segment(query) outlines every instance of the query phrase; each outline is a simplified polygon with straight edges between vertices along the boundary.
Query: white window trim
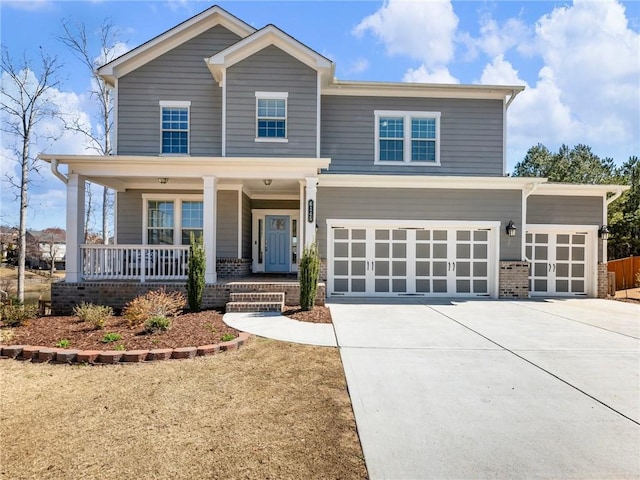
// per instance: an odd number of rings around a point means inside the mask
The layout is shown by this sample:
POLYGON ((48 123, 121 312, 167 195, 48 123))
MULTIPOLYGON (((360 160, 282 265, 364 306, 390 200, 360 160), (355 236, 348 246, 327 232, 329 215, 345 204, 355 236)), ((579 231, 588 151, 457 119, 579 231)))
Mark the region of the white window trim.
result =
POLYGON ((404 111, 374 110, 375 151, 374 164, 379 165, 403 165, 426 166, 440 166, 440 122, 441 112, 413 111, 404 111), (380 150, 379 123, 380 117, 402 117, 404 122, 403 152, 404 156, 403 161, 379 161, 380 150), (436 122, 435 155, 435 161, 420 161, 411 161, 411 118, 434 118, 436 122))
POLYGON ((272 92, 256 91, 255 94, 256 101, 255 120, 255 142, 274 143, 288 143, 288 92, 272 92), (285 138, 258 137, 258 99, 281 99, 285 100, 285 138))
POLYGON ((191 101, 160 100, 159 103, 160 110, 159 121, 160 126, 159 153, 160 156, 190 156, 191 149, 190 144, 191 124, 190 111, 191 101), (162 153, 162 134, 163 130, 162 121, 162 109, 166 107, 173 108, 187 108, 188 123, 187 124, 187 153, 162 153))
POLYGON ((148 245, 148 201, 174 201, 174 224, 173 228, 174 232, 173 237, 173 245, 178 246, 182 246, 182 201, 203 201, 203 195, 185 194, 186 195, 176 194, 142 194, 143 203, 142 240, 143 245, 148 245))

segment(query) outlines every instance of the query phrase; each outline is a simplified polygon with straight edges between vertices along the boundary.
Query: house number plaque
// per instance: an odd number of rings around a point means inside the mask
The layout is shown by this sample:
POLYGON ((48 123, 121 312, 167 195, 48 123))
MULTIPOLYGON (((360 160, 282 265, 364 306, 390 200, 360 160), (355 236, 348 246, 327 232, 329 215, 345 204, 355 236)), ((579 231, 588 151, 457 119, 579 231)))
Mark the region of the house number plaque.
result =
POLYGON ((308 222, 311 223, 314 221, 314 201, 313 199, 309 199, 308 202, 308 222))

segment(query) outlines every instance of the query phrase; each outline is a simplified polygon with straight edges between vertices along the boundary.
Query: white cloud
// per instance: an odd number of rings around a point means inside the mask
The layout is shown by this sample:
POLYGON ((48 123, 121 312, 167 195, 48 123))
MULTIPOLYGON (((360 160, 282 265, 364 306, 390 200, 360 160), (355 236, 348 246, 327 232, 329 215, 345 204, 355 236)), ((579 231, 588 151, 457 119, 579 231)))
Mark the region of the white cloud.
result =
POLYGON ((428 83, 451 84, 456 84, 460 83, 458 79, 453 76, 446 67, 437 67, 430 70, 424 65, 422 65, 416 69, 409 69, 405 74, 403 78, 403 82, 418 83, 428 83))
POLYGON ((370 63, 367 59, 360 57, 354 61, 348 69, 348 73, 356 74, 365 72, 370 67, 370 63))
POLYGON ((387 0, 378 11, 362 20, 353 30, 353 34, 360 37, 366 33, 370 33, 377 37, 384 45, 389 55, 404 55, 420 61, 429 68, 445 65, 453 59, 455 47, 454 38, 459 21, 449 0, 414 2, 410 2, 399 0, 387 0))
POLYGON ((497 55, 491 63, 486 65, 482 73, 480 81, 481 84, 490 85, 522 85, 526 83, 519 78, 518 72, 511 63, 505 60, 503 55, 497 55))
POLYGON ((8 6, 17 9, 29 11, 35 11, 39 10, 48 9, 53 6, 53 2, 49 0, 5 0, 2 2, 4 6, 8 6))
POLYGON ((504 54, 505 52, 514 47, 523 44, 529 34, 529 28, 519 19, 515 18, 511 18, 501 25, 488 14, 480 18, 480 38, 477 39, 477 45, 483 52, 492 57, 504 54))

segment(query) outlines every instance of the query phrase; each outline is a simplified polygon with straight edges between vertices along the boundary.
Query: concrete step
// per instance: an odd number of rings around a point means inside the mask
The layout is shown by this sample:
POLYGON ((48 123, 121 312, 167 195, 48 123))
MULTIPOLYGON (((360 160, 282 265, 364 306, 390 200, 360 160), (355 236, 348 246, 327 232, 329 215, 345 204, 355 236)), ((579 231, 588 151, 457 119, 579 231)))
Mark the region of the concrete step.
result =
POLYGON ((285 302, 285 296, 284 292, 238 292, 234 293, 230 293, 230 298, 231 302, 261 302, 259 303, 268 302, 285 302))
POLYGON ((226 306, 226 313, 230 313, 237 312, 235 313, 262 312, 281 312, 283 309, 283 302, 268 302, 265 301, 261 302, 229 302, 226 306))

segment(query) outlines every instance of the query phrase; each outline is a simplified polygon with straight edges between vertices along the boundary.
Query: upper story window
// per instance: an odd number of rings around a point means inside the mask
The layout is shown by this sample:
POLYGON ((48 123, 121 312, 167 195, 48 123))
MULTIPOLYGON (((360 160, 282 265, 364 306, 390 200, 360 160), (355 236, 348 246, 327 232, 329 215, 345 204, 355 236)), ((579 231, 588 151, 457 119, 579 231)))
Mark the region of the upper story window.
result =
POLYGON ((161 113, 161 154, 189 154, 189 120, 190 102, 176 101, 160 101, 161 113))
POLYGON ((189 245, 191 233, 198 237, 203 236, 203 202, 199 196, 184 196, 171 195, 149 196, 143 195, 146 201, 146 243, 150 245, 189 245))
POLYGON ((439 150, 440 139, 439 130, 440 112, 435 112, 375 111, 375 163, 390 164, 423 164, 440 165, 439 150))
POLYGON ((256 141, 264 141, 287 142, 287 108, 288 92, 256 92, 256 141))

